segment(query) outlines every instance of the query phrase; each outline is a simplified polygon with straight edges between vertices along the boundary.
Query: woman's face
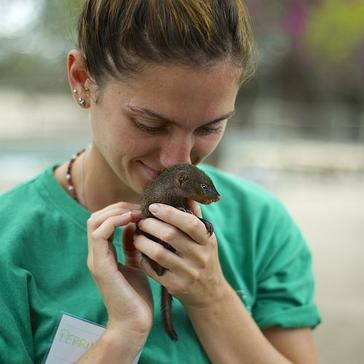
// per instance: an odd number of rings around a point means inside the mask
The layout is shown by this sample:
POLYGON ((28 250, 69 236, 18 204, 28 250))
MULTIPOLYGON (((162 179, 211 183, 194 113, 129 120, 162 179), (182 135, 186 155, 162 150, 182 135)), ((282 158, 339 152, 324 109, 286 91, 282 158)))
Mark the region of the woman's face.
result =
POLYGON ((228 120, 233 114, 236 95, 239 87, 237 70, 231 63, 220 62, 208 68, 191 68, 178 65, 146 67, 143 72, 124 81, 114 80, 108 81, 99 93, 96 102, 92 102, 90 112, 94 147, 106 162, 119 182, 124 184, 127 189, 140 194, 147 183, 158 175, 164 168, 179 163, 188 163, 197 164, 205 158, 215 149, 222 137, 228 120))

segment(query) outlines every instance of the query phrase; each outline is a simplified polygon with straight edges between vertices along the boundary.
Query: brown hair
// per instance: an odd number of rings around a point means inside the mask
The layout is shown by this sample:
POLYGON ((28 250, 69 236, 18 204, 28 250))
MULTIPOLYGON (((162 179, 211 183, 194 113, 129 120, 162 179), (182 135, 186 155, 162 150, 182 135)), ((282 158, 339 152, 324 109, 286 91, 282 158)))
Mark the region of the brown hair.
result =
POLYGON ((79 21, 79 47, 85 58, 90 76, 100 87, 108 77, 118 77, 139 71, 147 62, 158 63, 178 63, 190 65, 206 66, 219 60, 230 59, 241 71, 241 81, 245 80, 252 72, 251 62, 252 42, 248 15, 242 0, 86 0, 79 21))

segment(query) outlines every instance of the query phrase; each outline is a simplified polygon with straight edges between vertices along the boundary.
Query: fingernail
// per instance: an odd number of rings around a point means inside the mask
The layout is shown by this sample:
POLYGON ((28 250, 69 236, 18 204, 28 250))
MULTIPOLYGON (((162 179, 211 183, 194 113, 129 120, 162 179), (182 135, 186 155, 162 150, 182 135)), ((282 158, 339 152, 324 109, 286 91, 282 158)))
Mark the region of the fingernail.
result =
POLYGON ((153 204, 149 206, 149 211, 153 213, 157 213, 159 211, 160 207, 160 205, 158 204, 153 204))

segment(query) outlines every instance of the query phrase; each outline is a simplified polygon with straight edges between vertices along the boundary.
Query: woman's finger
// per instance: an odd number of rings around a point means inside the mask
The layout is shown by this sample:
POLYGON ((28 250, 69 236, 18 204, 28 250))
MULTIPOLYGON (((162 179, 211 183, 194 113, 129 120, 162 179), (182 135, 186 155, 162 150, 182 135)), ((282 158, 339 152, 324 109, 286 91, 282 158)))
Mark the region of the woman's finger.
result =
POLYGON ((121 215, 117 215, 108 217, 98 228, 90 232, 92 240, 97 241, 101 241, 99 240, 105 241, 109 239, 114 232, 115 228, 129 224, 133 219, 133 215, 131 211, 130 211, 121 215))
POLYGON ((104 259, 109 261, 111 252, 115 261, 115 256, 114 249, 109 246, 112 245, 112 237, 114 233, 115 228, 125 225, 129 224, 132 220, 132 212, 127 212, 122 215, 118 215, 107 218, 96 230, 92 230, 92 226, 88 225, 88 253, 89 251, 88 260, 88 265, 93 267, 96 261, 100 262, 104 259))
POLYGON ((143 235, 137 235, 134 241, 134 244, 138 251, 145 255, 163 267, 169 270, 174 271, 182 271, 186 268, 182 258, 177 255, 166 248, 162 245, 149 239, 143 235))
POLYGON ((206 244, 211 236, 208 232, 203 222, 200 221, 198 217, 181 211, 171 206, 163 204, 154 204, 150 206, 149 205, 149 209, 156 218, 161 220, 176 227, 182 231, 186 234, 191 237, 191 239, 200 244, 206 244))
POLYGON ((165 276, 169 273, 168 272, 167 270, 162 276, 157 275, 157 273, 155 272, 146 258, 142 256, 140 261, 139 264, 140 268, 149 276, 158 282, 162 284, 161 280, 164 278, 165 280, 165 276))
POLYGON ((136 204, 125 202, 117 202, 119 203, 115 203, 93 213, 94 216, 102 215, 105 211, 108 211, 113 209, 128 210, 137 210, 141 208, 142 207, 138 204, 136 204))
POLYGON ((124 205, 120 205, 109 208, 106 208, 100 211, 93 213, 90 218, 90 224, 93 230, 97 229, 107 218, 117 215, 122 215, 127 212, 131 211, 133 215, 133 219, 136 220, 136 217, 140 218, 141 216, 141 212, 140 208, 138 209, 134 209, 128 208, 124 205))
POLYGON ((149 218, 142 220, 138 223, 138 227, 143 231, 157 238, 162 241, 167 243, 173 247, 178 255, 182 256, 188 256, 196 252, 198 245, 186 234, 177 228, 160 220, 153 218, 149 218))

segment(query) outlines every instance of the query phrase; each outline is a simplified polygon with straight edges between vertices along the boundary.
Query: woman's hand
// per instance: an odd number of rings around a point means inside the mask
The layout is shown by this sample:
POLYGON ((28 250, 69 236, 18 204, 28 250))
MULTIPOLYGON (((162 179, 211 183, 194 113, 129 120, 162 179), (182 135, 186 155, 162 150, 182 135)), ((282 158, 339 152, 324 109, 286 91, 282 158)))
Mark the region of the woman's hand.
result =
POLYGON ((140 206, 121 202, 107 207, 91 215, 88 221, 88 257, 87 261, 88 267, 94 278, 104 300, 109 319, 107 329, 118 333, 124 337, 129 334, 131 339, 146 338, 152 325, 153 313, 152 297, 147 278, 139 266, 140 254, 135 248, 133 241, 135 226, 134 222, 140 220, 140 206), (125 256, 125 263, 121 264, 117 262, 115 250, 113 244, 113 238, 115 227, 125 226, 123 238, 123 248, 125 256))
MULTIPOLYGON (((142 230, 171 245, 176 250, 175 254, 160 244, 149 239, 142 235, 137 235, 134 242, 135 246, 139 251, 158 263, 168 270, 161 276, 157 275, 146 260, 142 260, 141 265, 145 272, 165 287, 174 296, 180 299, 187 308, 197 307, 201 308, 209 306, 213 302, 223 299, 226 291, 230 289, 223 275, 218 258, 217 241, 214 234, 210 235, 207 231, 205 225, 193 214, 186 213, 167 205, 157 204, 158 210, 150 210, 158 220, 153 218, 148 218, 139 222, 138 227, 142 230)), ((201 216, 198 206, 195 202, 192 207, 195 214, 201 216)))

